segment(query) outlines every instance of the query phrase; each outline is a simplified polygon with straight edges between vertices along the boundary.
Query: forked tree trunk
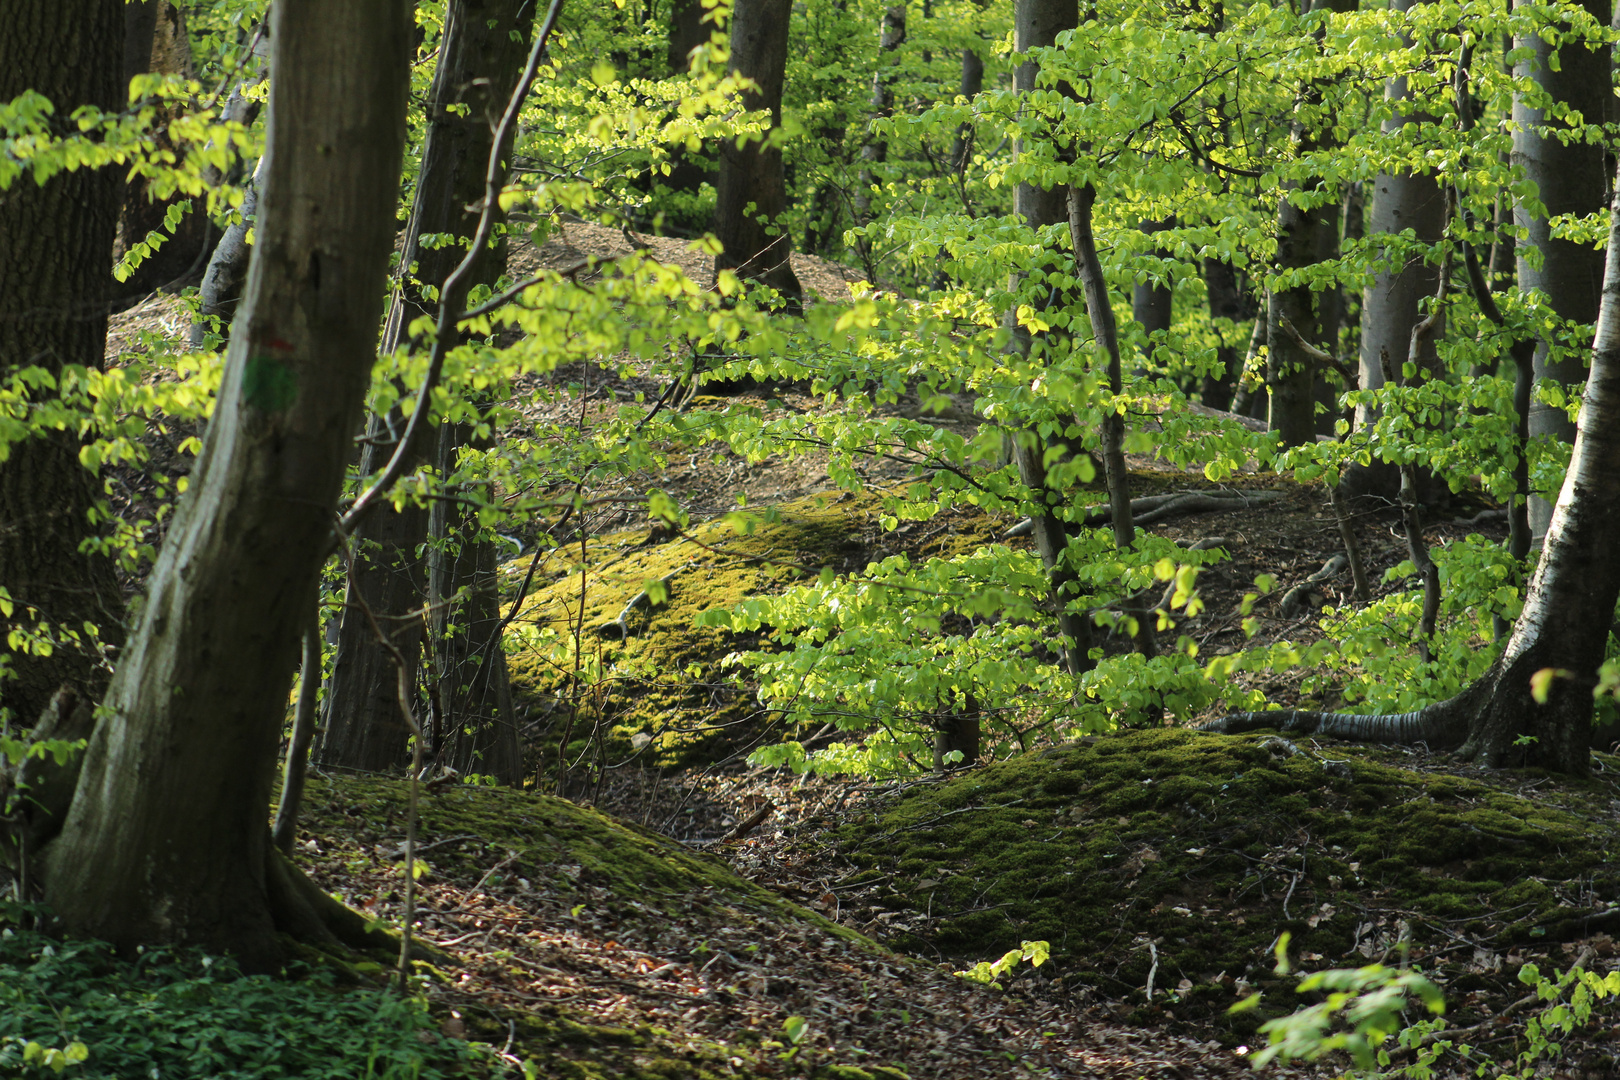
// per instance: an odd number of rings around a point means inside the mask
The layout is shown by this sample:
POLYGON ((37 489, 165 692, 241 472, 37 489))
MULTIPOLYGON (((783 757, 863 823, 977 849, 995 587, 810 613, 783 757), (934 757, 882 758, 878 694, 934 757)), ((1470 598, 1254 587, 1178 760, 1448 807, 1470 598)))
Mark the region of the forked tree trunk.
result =
POLYGON ((1620 532, 1620 368, 1620 196, 1612 204, 1601 308, 1571 464, 1558 498, 1528 595, 1501 658, 1484 677, 1450 700, 1399 716, 1358 716, 1289 711, 1233 714, 1205 727, 1230 732, 1275 726, 1366 741, 1427 743, 1435 749, 1458 749, 1463 757, 1490 766, 1526 763, 1580 776, 1588 770, 1593 694, 1620 591, 1620 563, 1614 541, 1620 532), (1538 673, 1551 674, 1544 703, 1535 702, 1531 683, 1538 673))
MULTIPOLYGON (((1604 274, 1603 255, 1588 244, 1551 237, 1550 217, 1562 214, 1586 215, 1600 210, 1605 193, 1604 146, 1578 139, 1565 143, 1556 132, 1567 125, 1516 95, 1513 108, 1513 163, 1524 168, 1526 178, 1535 184, 1547 216, 1538 216, 1522 203, 1515 207, 1515 224, 1526 233, 1518 248, 1517 275, 1521 290, 1544 289, 1555 312, 1563 319, 1586 324, 1596 320, 1604 274), (1523 256, 1528 247, 1540 250, 1539 268, 1523 256)), ((1566 43, 1556 51, 1541 35, 1517 38, 1515 47, 1529 52, 1515 67, 1515 77, 1531 80, 1554 100, 1575 109, 1588 124, 1603 121, 1605 102, 1614 98, 1609 58, 1605 50, 1591 51, 1576 43, 1566 43)), ((1536 346, 1534 374, 1572 388, 1586 378, 1581 355, 1555 358, 1545 338, 1536 346)), ((1563 408, 1533 403, 1529 419, 1529 434, 1571 443, 1576 431, 1563 408)), ((1533 542, 1539 542, 1549 527, 1552 506, 1545 498, 1533 497, 1528 507, 1533 542)), ((1612 0, 1584 0, 1580 5, 1603 26, 1610 21, 1612 0)), ((1525 0, 1515 0, 1515 7, 1526 6, 1525 0)))
MULTIPOLYGON (((462 245, 421 247, 420 236, 446 234, 469 239, 476 231, 494 132, 523 68, 536 6, 526 0, 458 0, 449 6, 429 108, 429 119, 403 261, 408 273, 389 314, 382 348, 389 353, 405 341, 405 328, 421 315, 437 315, 439 304, 408 279, 437 288, 465 255, 462 245)), ((355 540, 356 566, 338 632, 338 648, 324 706, 325 733, 318 757, 322 764, 372 770, 393 768, 404 762, 408 735, 397 704, 397 672, 391 651, 378 641, 363 602, 413 669, 406 674, 413 683, 422 645, 428 576, 421 550, 429 534, 429 509, 409 504, 397 512, 383 505, 364 520, 355 540)), ((387 438, 388 425, 377 423, 361 463, 365 476, 381 468, 396 448, 387 438)), ((466 287, 497 280, 504 261, 491 251, 465 280, 466 287)), ((414 450, 417 462, 429 460, 438 451, 429 431, 414 450)), ((466 289, 444 300, 459 311, 466 289)))
MULTIPOLYGON (((756 137, 740 147, 731 138, 721 140, 714 230, 723 250, 715 257, 715 272, 732 268, 740 278, 760 282, 780 292, 792 306, 799 302, 803 290, 791 266, 792 241, 780 219, 786 208, 786 189, 781 148, 756 137)), ((732 70, 753 80, 758 87, 741 95, 744 109, 770 112, 772 130, 780 127, 792 0, 738 0, 733 10, 730 37, 732 70)))
POLYGON ((154 942, 186 943, 236 953, 250 970, 277 970, 284 955, 276 931, 330 940, 341 909, 311 886, 270 846, 266 816, 288 691, 372 367, 399 182, 409 61, 407 6, 400 0, 361 0, 337 5, 309 0, 277 0, 272 12, 273 73, 258 241, 216 408, 196 468, 151 575, 144 615, 112 682, 62 834, 45 852, 46 897, 69 930, 106 939, 123 949, 154 942))
MULTIPOLYGON (((0 678, 0 702, 24 728, 34 725, 61 683, 74 683, 92 700, 98 700, 106 681, 102 658, 83 630, 87 622, 98 627, 103 641, 115 649, 122 640, 123 604, 110 559, 80 553, 80 544, 96 534, 88 515, 99 493, 94 475, 79 463, 79 437, 71 431, 49 431, 0 448, 0 582, 17 606, 11 618, 0 618, 0 643, 14 627, 25 632, 46 623, 56 635, 75 634, 77 642, 64 638, 49 655, 0 647, 13 678, 0 678)), ((55 376, 67 363, 100 369, 105 347, 111 258, 120 187, 118 169, 62 171, 41 186, 25 173, 0 196, 0 381, 22 368, 39 366, 55 376)), ((49 98, 60 120, 84 104, 115 111, 125 103, 122 75, 123 0, 22 0, 8 5, 0 22, 0 101, 8 102, 31 88, 49 98)))

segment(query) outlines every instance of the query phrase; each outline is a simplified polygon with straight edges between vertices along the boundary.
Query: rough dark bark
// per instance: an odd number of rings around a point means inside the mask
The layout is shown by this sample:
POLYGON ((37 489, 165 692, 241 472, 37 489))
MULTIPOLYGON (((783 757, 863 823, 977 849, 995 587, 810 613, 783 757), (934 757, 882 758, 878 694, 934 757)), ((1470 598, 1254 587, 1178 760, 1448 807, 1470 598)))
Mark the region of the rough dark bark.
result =
POLYGON ((703 23, 704 10, 701 0, 672 0, 667 43, 666 60, 670 75, 686 74, 689 67, 689 56, 693 49, 708 42, 712 26, 703 23))
MULTIPOLYGON (((421 248, 420 236, 446 233, 469 239, 476 231, 495 128, 521 73, 533 25, 535 6, 522 0, 458 0, 449 7, 429 108, 429 120, 402 263, 408 272, 390 310, 382 348, 389 353, 402 344, 405 328, 419 316, 438 314, 438 302, 423 295, 422 285, 440 286, 465 255, 462 245, 421 248)), ((406 659, 408 679, 414 684, 423 641, 423 610, 429 596, 427 570, 420 551, 429 534, 429 509, 408 504, 399 510, 382 505, 363 521, 355 537, 355 569, 339 626, 337 652, 325 702, 325 731, 318 759, 325 765, 380 771, 405 764, 408 734, 397 704, 395 648, 406 659), (388 644, 378 641, 373 626, 381 626, 391 639, 388 644)), ((360 470, 364 476, 379 471, 398 445, 387 436, 402 424, 373 423, 360 470)), ((504 248, 487 253, 458 296, 445 299, 456 311, 470 286, 496 281, 502 270, 504 248)), ((437 452, 426 431, 413 449, 412 468, 437 452)))
MULTIPOLYGON (((109 648, 122 642, 123 601, 108 558, 80 554, 81 543, 97 534, 87 515, 99 494, 94 475, 79 464, 80 439, 72 431, 49 431, 10 446, 0 456, 0 582, 17 606, 13 617, 0 621, 0 643, 11 628, 47 624, 58 634, 79 634, 79 642, 64 641, 47 657, 0 648, 14 678, 0 680, 0 701, 23 725, 33 725, 61 684, 74 683, 93 700, 100 698, 107 670, 97 648, 84 634, 84 623, 94 624, 109 648)), ((41 187, 25 174, 0 196, 0 378, 36 365, 55 375, 69 364, 99 369, 104 359, 110 262, 120 194, 118 168, 61 172, 41 187)), ((18 0, 0 20, 0 101, 10 101, 30 88, 48 97, 63 120, 81 105, 120 109, 124 9, 120 0, 18 0)))
POLYGON ((1461 756, 1489 767, 1526 763, 1580 776, 1589 769, 1593 693, 1620 593, 1620 559, 1615 556, 1614 537, 1620 534, 1620 489, 1613 481, 1620 472, 1620 192, 1612 203, 1602 301, 1572 457, 1525 602, 1501 657, 1487 674, 1453 698, 1398 717, 1293 712, 1237 713, 1205 725, 1203 730, 1234 732, 1274 726, 1365 741, 1425 742, 1435 749, 1457 749, 1461 756), (1538 674, 1545 678, 1545 700, 1537 703, 1531 687, 1538 674))
MULTIPOLYGON (((1512 160, 1536 186, 1547 216, 1537 216, 1522 202, 1515 207, 1515 224, 1526 233, 1517 253, 1518 284, 1522 290, 1543 289, 1554 311, 1563 319, 1591 324, 1597 317, 1604 274, 1604 255, 1589 245, 1550 237, 1549 217, 1564 214, 1586 215, 1601 209, 1605 195, 1604 146, 1577 139, 1565 144, 1556 134, 1566 123, 1552 119, 1521 96, 1514 99, 1512 160), (1539 249, 1543 264, 1539 269, 1523 256, 1526 248, 1539 249)), ((1532 54, 1515 66, 1515 76, 1532 80, 1552 98, 1578 111, 1588 124, 1603 120, 1605 103, 1613 97, 1609 55, 1568 42, 1556 51, 1540 35, 1515 39, 1515 49, 1529 49, 1532 54)), ((1579 353, 1556 359, 1545 339, 1536 345, 1534 375, 1574 387, 1586 377, 1584 359, 1579 353)), ((1563 409, 1533 403, 1529 419, 1529 434, 1572 443, 1576 429, 1563 409)), ((1533 541, 1540 541, 1549 526, 1552 506, 1545 498, 1535 497, 1530 501, 1529 516, 1533 541)), ((1610 23, 1611 0, 1584 0, 1580 5, 1602 25, 1610 23)))
POLYGON ((277 930, 328 940, 346 924, 271 846, 265 816, 299 635, 306 624, 372 366, 399 181, 408 75, 408 21, 403 0, 362 0, 337 6, 310 0, 277 0, 272 13, 273 73, 259 239, 216 406, 196 469, 152 571, 144 615, 111 685, 62 834, 46 852, 46 897, 66 928, 128 948, 154 942, 187 943, 235 953, 250 970, 277 970, 284 956, 277 930))
MULTIPOLYGON (((791 307, 800 301, 803 290, 791 266, 792 239, 779 220, 786 208, 786 188, 781 149, 757 137, 739 147, 735 139, 721 140, 714 231, 722 249, 715 259, 715 273, 731 268, 742 279, 763 283, 781 293, 791 307)), ((741 105, 749 111, 769 111, 773 131, 780 126, 792 0, 738 0, 733 11, 730 36, 732 70, 753 80, 758 87, 741 95, 741 105)))

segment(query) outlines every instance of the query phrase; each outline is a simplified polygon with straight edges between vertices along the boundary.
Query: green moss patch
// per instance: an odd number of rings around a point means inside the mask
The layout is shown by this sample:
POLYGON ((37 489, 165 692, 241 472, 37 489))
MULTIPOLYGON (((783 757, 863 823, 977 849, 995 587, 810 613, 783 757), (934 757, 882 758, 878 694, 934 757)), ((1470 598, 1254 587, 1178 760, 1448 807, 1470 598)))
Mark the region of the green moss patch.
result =
POLYGON ((1480 779, 1401 767, 1397 752, 1332 747, 1292 756, 1266 736, 1231 737, 1162 730, 1111 737, 990 766, 949 782, 917 787, 842 829, 839 849, 870 878, 880 901, 897 910, 898 945, 980 960, 1029 940, 1050 941, 1056 974, 1114 997, 1142 1000, 1151 969, 1160 1000, 1221 1009, 1270 975, 1277 935, 1289 931, 1295 966, 1316 970, 1398 958, 1398 942, 1409 932, 1419 962, 1433 949, 1438 963, 1464 940, 1506 952, 1580 932, 1581 918, 1620 894, 1620 870, 1607 857, 1620 843, 1606 796, 1547 783, 1534 802, 1510 790, 1517 778, 1480 779))
MULTIPOLYGON (((731 652, 762 647, 760 636, 694 625, 701 611, 728 608, 749 597, 776 593, 829 567, 845 574, 901 550, 927 556, 948 556, 976 549, 1005 526, 972 508, 948 510, 929 522, 904 521, 892 532, 882 527, 882 496, 834 491, 694 525, 682 536, 657 528, 588 539, 549 553, 538 568, 522 612, 508 632, 509 664, 515 694, 532 716, 546 716, 551 746, 567 741, 572 759, 586 753, 591 736, 606 738, 615 760, 636 749, 645 749, 650 763, 687 766, 712 758, 739 743, 757 718, 752 693, 721 663, 731 652), (662 583, 662 602, 652 595, 627 608, 653 581, 662 583)), ((514 588, 528 571, 528 559, 508 563, 502 579, 514 588)))

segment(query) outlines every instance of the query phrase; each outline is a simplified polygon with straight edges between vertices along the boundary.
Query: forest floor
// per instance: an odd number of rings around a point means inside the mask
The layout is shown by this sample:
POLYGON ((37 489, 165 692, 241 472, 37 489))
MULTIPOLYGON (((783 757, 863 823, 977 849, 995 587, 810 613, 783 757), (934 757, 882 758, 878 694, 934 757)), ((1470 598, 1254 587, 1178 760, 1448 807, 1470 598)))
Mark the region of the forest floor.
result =
MULTIPOLYGON (((1417 750, 1365 750, 1301 740, 1296 756, 1258 737, 1193 743, 1181 732, 1138 732, 1135 757, 1092 744, 1030 747, 1030 755, 943 780, 879 783, 808 777, 748 766, 742 754, 770 731, 752 722, 698 745, 651 721, 619 725, 623 760, 570 788, 576 802, 456 785, 429 796, 424 813, 422 933, 456 959, 426 986, 444 1035, 487 1041, 510 1062, 533 1057, 545 1075, 595 1077, 1176 1077, 1240 1076, 1263 1037, 1224 1010, 1252 989, 1267 989, 1275 1012, 1293 1006, 1289 982, 1269 975, 1277 932, 1291 929, 1302 969, 1399 961, 1403 951, 1442 985, 1453 1008, 1447 1022, 1502 1059, 1535 1006, 1514 978, 1522 964, 1614 970, 1617 884, 1606 853, 1620 848, 1620 759, 1599 754, 1595 779, 1575 785, 1523 771, 1481 772, 1417 750), (1025 938, 1051 939, 1052 963, 1010 974, 999 992, 953 975, 1025 938)), ((1288 611, 1281 600, 1342 549, 1324 491, 1271 476, 1242 475, 1227 490, 1280 492, 1279 499, 1246 509, 1173 518, 1153 530, 1189 542, 1220 536, 1232 558, 1199 576, 1206 613, 1181 625, 1207 657, 1258 644, 1320 640, 1319 609, 1350 602, 1348 573, 1309 586, 1288 611), (1255 606, 1259 634, 1245 636, 1240 603, 1262 573, 1279 584, 1255 606)), ((752 463, 706 450, 657 475, 620 480, 624 493, 645 492, 650 478, 681 499, 696 521, 737 507, 777 507, 849 569, 892 553, 924 555, 1001 537, 1015 521, 963 514, 887 532, 873 506, 831 490, 824 455, 752 463)), ((379 917, 399 916, 403 784, 395 779, 317 777, 297 858, 324 887, 379 917)), ((723 565, 650 538, 638 512, 611 507, 587 522, 598 613, 613 614, 666 557, 706 573, 702 592, 724 596, 723 565)), ((628 250, 625 236, 595 226, 569 225, 541 251, 514 251, 514 269, 573 266, 628 250)), ((1377 593, 1405 587, 1382 574, 1407 556, 1395 507, 1370 502, 1353 521, 1377 593)), ((735 643, 660 631, 691 613, 674 601, 623 652, 712 664, 735 643)), ((584 387, 585 403, 531 405, 533 421, 569 407, 583 418, 659 385, 594 367, 548 376, 584 387)), ((1620 1026, 1613 1012, 1572 1039, 1552 1076, 1613 1076, 1620 1026)), ((732 562, 750 564, 749 589, 786 581, 759 560, 825 564, 825 550, 777 550, 794 537, 766 531, 757 551, 737 539, 732 562)), ((1429 544, 1506 532, 1485 502, 1465 497, 1433 516, 1429 544)), ((555 760, 559 697, 532 683, 521 697, 538 774, 555 760)), ((1129 460, 1139 495, 1215 489, 1202 477, 1140 455, 1129 460)), ((171 302, 139 306, 115 325, 115 343, 174 328, 171 302)), ((1244 675, 1276 704, 1302 703, 1302 671, 1244 675)), ((803 259, 800 279, 825 296, 847 288, 841 268, 803 259)), ((648 238, 654 253, 704 280, 704 258, 677 241, 648 238)), ((858 470, 873 489, 905 480, 908 465, 875 457, 858 470)), ((743 715, 748 703, 695 679, 712 715, 743 715)), ((824 405, 787 389, 744 406, 809 411, 824 405)), ((538 612, 565 575, 543 566, 528 603, 538 612)), ((1269 1070, 1268 1075, 1338 1075, 1342 1063, 1269 1070)), ((940 420, 967 435, 975 421, 965 405, 940 420)))

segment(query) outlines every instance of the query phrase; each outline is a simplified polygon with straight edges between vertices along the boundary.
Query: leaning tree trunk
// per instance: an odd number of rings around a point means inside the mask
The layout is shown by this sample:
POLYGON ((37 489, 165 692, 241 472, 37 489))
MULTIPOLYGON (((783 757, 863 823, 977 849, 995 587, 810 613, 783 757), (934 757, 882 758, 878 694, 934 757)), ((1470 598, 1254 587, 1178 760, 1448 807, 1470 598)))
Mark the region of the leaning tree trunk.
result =
MULTIPOLYGON (((402 263, 407 273, 389 315, 382 348, 389 353, 401 344, 405 327, 422 315, 437 315, 439 302, 424 295, 421 285, 437 287, 449 277, 466 250, 460 245, 421 247, 421 236, 449 234, 468 239, 476 233, 494 130, 520 76, 532 31, 534 5, 524 0, 458 0, 449 6, 432 93, 428 126, 402 263)), ((379 770, 403 763, 408 735, 397 705, 394 652, 377 639, 367 607, 412 669, 406 675, 413 684, 423 641, 421 610, 428 595, 426 566, 419 552, 428 538, 429 510, 408 504, 399 511, 382 505, 363 521, 355 539, 356 565, 338 632, 338 646, 324 707, 325 731, 318 758, 324 765, 379 770)), ((382 439, 403 425, 374 424, 362 464, 363 476, 379 470, 396 448, 382 439)), ((497 252, 487 252, 456 296, 442 298, 458 311, 470 286, 494 282, 504 268, 497 252)), ((425 428, 413 461, 426 461, 436 450, 425 428)))
POLYGON ((144 615, 113 680, 62 834, 45 852, 46 897, 69 930, 106 939, 125 949, 152 942, 179 942, 236 953, 251 970, 277 970, 284 954, 276 932, 332 940, 322 896, 271 848, 266 816, 287 696, 372 367, 399 182, 409 62, 407 6, 400 0, 362 0, 336 5, 309 0, 277 0, 271 16, 273 56, 266 167, 253 265, 201 456, 151 575, 144 615))
MULTIPOLYGON (((723 250, 715 257, 715 273, 731 268, 741 278, 760 282, 780 292, 791 306, 799 302, 803 290, 791 266, 791 239, 780 219, 786 208, 786 188, 781 149, 762 138, 749 139, 741 148, 730 138, 721 140, 714 230, 723 250)), ((731 70, 754 81, 758 87, 741 95, 743 109, 770 112, 772 131, 780 127, 792 0, 739 0, 734 7, 730 32, 731 70)))
MULTIPOLYGON (((98 627, 102 642, 115 649, 122 639, 122 599, 109 558, 81 553, 81 545, 97 533, 88 515, 99 493, 94 474, 79 464, 80 438, 71 430, 45 431, 9 446, 0 441, 0 583, 16 605, 13 615, 0 618, 0 637, 46 627, 61 640, 48 655, 0 646, 0 654, 13 677, 0 679, 0 703, 27 727, 37 721, 59 685, 72 682, 95 701, 105 685, 105 663, 84 629, 86 622, 98 627)), ((39 366, 55 376, 67 364, 101 368, 105 347, 110 266, 120 187, 117 167, 60 172, 41 186, 26 174, 0 193, 0 373, 5 380, 22 368, 39 366)), ((31 88, 50 99, 59 119, 85 104, 116 111, 126 100, 120 83, 124 9, 122 0, 24 0, 8 5, 0 25, 0 101, 10 101, 31 88)))
MULTIPOLYGON (((1595 322, 1604 275, 1604 256, 1587 244, 1551 237, 1549 218, 1562 214, 1586 215, 1599 211, 1605 196, 1604 146, 1579 139, 1564 143, 1556 132, 1568 126, 1516 95, 1513 108, 1513 163, 1524 168, 1526 178, 1535 184, 1547 216, 1538 216, 1522 203, 1515 207, 1515 222, 1526 238, 1518 245, 1517 273, 1520 290, 1542 289, 1560 318, 1579 323, 1595 322), (1538 268, 1523 256, 1526 248, 1539 249, 1542 265, 1538 268)), ((1530 51, 1515 67, 1515 77, 1533 80, 1549 97, 1578 111, 1588 125, 1603 120, 1605 102, 1614 97, 1609 58, 1605 50, 1593 51, 1571 42, 1556 50, 1545 38, 1533 35, 1516 39, 1515 48, 1530 51)), ((1557 358, 1545 338, 1537 346, 1533 362, 1535 375, 1573 388, 1585 378, 1583 358, 1578 354, 1557 358)), ((1542 436, 1570 443, 1576 430, 1562 408, 1536 403, 1530 408, 1530 437, 1542 436)), ((1552 506, 1546 499, 1533 496, 1528 507, 1532 540, 1539 543, 1549 526, 1552 506)), ((1604 26, 1611 15, 1611 0, 1583 0, 1581 6, 1604 26)), ((1516 0, 1514 7, 1525 6, 1525 0, 1516 0)))
POLYGON ((1485 676, 1450 700, 1399 716, 1362 716, 1284 711, 1234 714, 1205 726, 1209 730, 1233 732, 1272 726, 1368 741, 1426 742, 1434 749, 1459 749, 1462 756, 1488 766, 1525 763, 1579 775, 1588 771, 1593 695, 1620 592, 1620 563, 1614 541, 1620 530, 1620 408, 1620 194, 1613 199, 1600 313, 1573 453, 1523 609, 1500 659, 1485 676), (1545 700, 1537 703, 1532 688, 1538 674, 1545 680, 1545 700))

